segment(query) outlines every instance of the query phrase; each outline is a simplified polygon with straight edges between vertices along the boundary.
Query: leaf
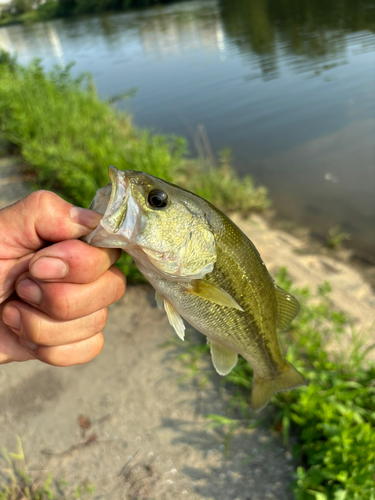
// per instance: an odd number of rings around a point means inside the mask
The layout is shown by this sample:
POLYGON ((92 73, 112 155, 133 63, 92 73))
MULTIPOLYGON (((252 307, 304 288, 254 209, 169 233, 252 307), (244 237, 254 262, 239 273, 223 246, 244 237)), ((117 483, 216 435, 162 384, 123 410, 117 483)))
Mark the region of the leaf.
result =
POLYGON ((307 490, 310 494, 314 495, 315 500, 328 500, 328 496, 326 494, 319 492, 311 490, 307 490))
POLYGON ((334 495, 334 500, 345 500, 347 497, 347 492, 344 490, 337 490, 334 495))

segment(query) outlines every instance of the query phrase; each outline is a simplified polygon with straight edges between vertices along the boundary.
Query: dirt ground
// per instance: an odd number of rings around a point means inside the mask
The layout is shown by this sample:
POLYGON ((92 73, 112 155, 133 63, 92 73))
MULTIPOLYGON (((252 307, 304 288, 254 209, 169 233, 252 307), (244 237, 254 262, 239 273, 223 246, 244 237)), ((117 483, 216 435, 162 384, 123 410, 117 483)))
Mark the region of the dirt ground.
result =
MULTIPOLYGON (((36 362, 0 366, 0 448, 16 451, 16 435, 21 436, 29 471, 36 478, 52 473, 72 486, 87 482, 96 486, 92 499, 203 500, 289 500, 293 498, 287 489, 294 467, 290 452, 283 447, 279 436, 261 428, 235 431, 226 447, 225 432, 210 428, 206 414, 226 414, 226 398, 222 396, 219 376, 213 375, 202 389, 191 379, 179 382, 186 371, 178 357, 185 350, 184 343, 162 346, 175 336, 164 313, 156 309, 153 290, 149 286, 129 287, 123 299, 111 307, 105 334, 105 345, 101 354, 87 365, 67 368, 56 368, 36 362)), ((239 221, 239 225, 254 241, 271 273, 284 264, 297 284, 315 287, 327 279, 333 287, 332 301, 349 312, 357 329, 369 335, 374 322, 375 296, 371 288, 355 270, 329 255, 310 255, 307 242, 282 232, 270 229, 262 218, 254 217, 248 221, 239 221)), ((27 186, 22 178, 13 173, 9 160, 0 160, 0 202, 4 207, 26 193, 27 186), (5 184, 10 177, 12 186, 5 184)), ((201 367, 204 373, 213 373, 208 354, 201 367)), ((0 477, 5 477, 4 465, 0 459, 0 477)), ((193 339, 199 334, 190 331, 193 339)))

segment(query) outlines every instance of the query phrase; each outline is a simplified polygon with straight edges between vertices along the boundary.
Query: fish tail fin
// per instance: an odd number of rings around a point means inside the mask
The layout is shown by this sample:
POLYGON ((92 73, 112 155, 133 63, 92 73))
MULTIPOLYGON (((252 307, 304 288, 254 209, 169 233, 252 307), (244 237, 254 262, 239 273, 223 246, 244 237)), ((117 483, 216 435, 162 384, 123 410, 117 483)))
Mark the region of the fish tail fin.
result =
POLYGON ((252 395, 251 404, 253 409, 257 411, 263 408, 268 402, 271 397, 278 392, 292 389, 303 385, 307 385, 307 381, 290 363, 286 362, 285 367, 278 376, 269 379, 265 378, 258 378, 254 377, 252 389, 252 395))

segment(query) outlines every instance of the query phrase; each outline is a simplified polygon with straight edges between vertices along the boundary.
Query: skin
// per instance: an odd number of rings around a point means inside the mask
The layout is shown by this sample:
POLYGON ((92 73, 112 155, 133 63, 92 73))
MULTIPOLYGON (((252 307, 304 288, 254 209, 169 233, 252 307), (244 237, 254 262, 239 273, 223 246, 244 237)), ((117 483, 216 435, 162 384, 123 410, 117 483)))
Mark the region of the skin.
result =
POLYGON ((104 343, 102 331, 107 319, 107 306, 118 300, 125 293, 126 281, 122 272, 112 265, 120 258, 121 251, 117 249, 94 248, 77 239, 90 233, 98 224, 102 216, 96 212, 75 207, 54 194, 46 191, 38 191, 15 204, 0 210, 0 313, 0 364, 36 359, 55 366, 68 366, 88 362, 101 352, 104 343))

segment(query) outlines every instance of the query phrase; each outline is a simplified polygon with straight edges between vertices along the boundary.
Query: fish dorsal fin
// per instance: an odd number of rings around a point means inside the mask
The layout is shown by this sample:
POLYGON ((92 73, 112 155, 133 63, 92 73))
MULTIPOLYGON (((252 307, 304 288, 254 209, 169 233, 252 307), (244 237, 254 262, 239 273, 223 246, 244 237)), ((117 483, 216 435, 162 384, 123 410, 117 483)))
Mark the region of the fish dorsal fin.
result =
POLYGON ((300 309, 299 303, 295 297, 284 290, 277 286, 276 287, 276 293, 278 308, 278 324, 277 326, 279 330, 284 330, 296 316, 300 309))
POLYGON ((162 310, 163 306, 163 302, 164 300, 161 294, 157 291, 155 291, 155 298, 157 305, 157 306, 159 310, 162 310))
POLYGON ((223 346, 211 340, 210 341, 210 347, 213 365, 218 373, 223 376, 227 375, 237 363, 238 355, 234 352, 223 346))
POLYGON ((183 321, 180 315, 173 306, 168 300, 164 298, 164 305, 165 309, 169 322, 173 328, 174 328, 178 336, 181 340, 184 340, 185 332, 185 326, 183 321))
POLYGON ((201 280, 194 280, 191 284, 186 290, 189 293, 197 296, 201 298, 222 306, 233 308, 245 312, 239 305, 227 292, 215 285, 211 283, 201 280))

